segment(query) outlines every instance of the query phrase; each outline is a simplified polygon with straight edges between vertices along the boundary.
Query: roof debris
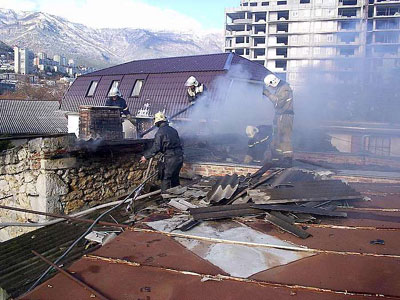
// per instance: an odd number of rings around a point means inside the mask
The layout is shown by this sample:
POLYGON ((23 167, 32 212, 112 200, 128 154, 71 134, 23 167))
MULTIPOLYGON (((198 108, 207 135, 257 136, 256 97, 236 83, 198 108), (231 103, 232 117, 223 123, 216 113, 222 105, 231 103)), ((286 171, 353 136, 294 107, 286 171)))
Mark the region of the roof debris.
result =
MULTIPOLYGON (((126 216, 127 221, 118 220, 125 230, 108 244, 68 267, 68 272, 100 293, 110 298, 122 299, 127 294, 139 299, 146 295, 156 299, 187 299, 194 294, 188 285, 202 291, 197 299, 219 299, 226 297, 237 299, 250 295, 255 299, 270 298, 289 299, 296 295, 301 295, 306 299, 375 299, 377 294, 387 297, 400 297, 399 290, 395 287, 400 275, 397 232, 400 228, 400 220, 398 214, 398 191, 394 190, 390 195, 372 186, 360 188, 361 184, 348 184, 321 176, 315 172, 298 169, 283 169, 266 166, 253 175, 197 178, 182 186, 171 189, 165 194, 134 203, 134 215, 126 216), (365 195, 370 196, 374 201, 362 201, 365 195), (353 274, 368 274, 368 281, 362 277, 353 274), (119 284, 128 280, 132 284, 119 284), (388 201, 397 207, 387 206, 388 201), (257 287, 262 289, 257 297, 257 287), (228 286, 235 286, 235 293, 228 286), (160 278, 166 281, 160 285, 160 278), (171 289, 165 290, 166 283, 171 289)), ((35 299, 44 295, 49 298, 59 295, 59 299, 79 299, 84 297, 85 290, 71 282, 60 273, 25 296, 24 299, 35 299)), ((95 230, 101 233, 114 231, 109 227, 95 230)))
POLYGON ((177 193, 187 197, 168 202, 169 204, 183 211, 189 210, 193 220, 192 222, 184 220, 185 225, 181 229, 191 228, 205 220, 216 220, 247 216, 259 217, 264 216, 265 220, 283 230, 303 239, 307 238, 311 235, 293 223, 301 221, 318 223, 322 217, 347 217, 347 213, 334 211, 340 206, 347 205, 345 201, 362 199, 361 194, 353 189, 348 185, 339 180, 320 179, 318 175, 311 172, 293 168, 285 169, 271 169, 270 165, 263 167, 252 176, 240 177, 236 174, 210 179, 215 183, 210 185, 209 177, 206 182, 197 181, 195 186, 169 190, 165 198, 174 197, 177 193), (197 206, 208 206, 196 208, 190 207, 190 202, 197 206), (186 204, 182 205, 183 200, 186 204))

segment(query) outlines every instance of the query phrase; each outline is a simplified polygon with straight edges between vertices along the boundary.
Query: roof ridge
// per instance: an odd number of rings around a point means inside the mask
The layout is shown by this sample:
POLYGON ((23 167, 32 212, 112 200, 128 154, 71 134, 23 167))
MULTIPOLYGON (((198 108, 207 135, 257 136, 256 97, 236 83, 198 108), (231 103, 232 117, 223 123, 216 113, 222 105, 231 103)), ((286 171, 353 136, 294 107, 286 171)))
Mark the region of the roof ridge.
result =
MULTIPOLYGON (((156 58, 144 59, 132 60, 127 62, 112 66, 99 70, 89 73, 80 76, 82 77, 86 77, 97 76, 95 73, 101 72, 112 69, 113 68, 119 67, 135 62, 148 62, 160 60, 178 59, 187 58, 200 57, 211 56, 224 55, 228 55, 231 53, 226 52, 223 52, 219 53, 204 54, 196 55, 176 56, 170 57, 166 57, 156 58)), ((98 75, 98 76, 102 76, 103 75, 98 75)))

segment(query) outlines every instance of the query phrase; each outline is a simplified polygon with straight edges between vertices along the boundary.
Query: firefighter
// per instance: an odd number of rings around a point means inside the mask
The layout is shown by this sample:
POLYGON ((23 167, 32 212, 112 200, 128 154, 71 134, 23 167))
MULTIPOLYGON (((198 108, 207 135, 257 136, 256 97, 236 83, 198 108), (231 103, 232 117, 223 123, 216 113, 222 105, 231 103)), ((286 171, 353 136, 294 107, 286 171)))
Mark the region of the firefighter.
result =
POLYGON ((162 182, 161 187, 162 194, 168 189, 180 185, 179 178, 179 174, 183 164, 183 151, 180 139, 178 133, 174 128, 170 127, 164 113, 159 112, 155 114, 154 123, 159 128, 154 138, 154 142, 152 148, 145 152, 140 161, 141 163, 145 163, 150 158, 159 153, 163 153, 163 158, 159 168, 159 178, 162 182))
POLYGON ((193 103, 196 99, 199 96, 204 92, 206 91, 206 87, 197 80, 194 76, 190 76, 187 80, 185 84, 185 85, 188 89, 187 91, 188 95, 188 99, 190 103, 193 103))
POLYGON ((270 74, 265 77, 264 81, 265 85, 263 94, 268 97, 273 104, 275 109, 275 114, 273 124, 274 127, 273 132, 273 141, 271 153, 272 155, 272 160, 277 162, 283 166, 291 166, 293 157, 292 136, 294 114, 293 107, 293 93, 288 83, 280 79, 273 74, 270 74), (267 87, 273 88, 274 92, 270 92, 267 87))
POLYGON ((125 99, 123 99, 121 94, 118 88, 117 87, 113 87, 110 91, 109 96, 105 104, 105 106, 115 106, 120 107, 121 111, 121 116, 123 119, 122 123, 123 127, 123 131, 125 132, 125 138, 129 138, 136 137, 136 130, 137 132, 136 125, 137 125, 136 121, 131 115, 128 107, 126 103, 125 99))
POLYGON ((271 142, 272 130, 271 126, 262 125, 257 127, 253 126, 246 126, 246 135, 249 137, 247 154, 244 159, 244 163, 252 163, 250 162, 258 163, 262 162, 266 157, 266 153, 268 149, 271 142))

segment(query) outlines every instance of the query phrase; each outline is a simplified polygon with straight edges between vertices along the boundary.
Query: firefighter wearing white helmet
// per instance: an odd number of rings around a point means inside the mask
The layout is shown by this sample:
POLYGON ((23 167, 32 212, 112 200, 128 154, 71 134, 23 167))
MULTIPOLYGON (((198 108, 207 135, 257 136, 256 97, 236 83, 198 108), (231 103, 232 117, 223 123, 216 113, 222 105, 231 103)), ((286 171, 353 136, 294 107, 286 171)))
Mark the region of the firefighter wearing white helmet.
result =
POLYGON ((250 126, 250 125, 246 127, 246 134, 249 139, 248 143, 248 147, 246 155, 244 159, 244 163, 259 163, 265 160, 267 151, 269 147, 271 141, 272 131, 272 126, 265 125, 255 126, 250 126))
POLYGON ((183 164, 183 151, 181 142, 177 130, 169 126, 166 116, 163 112, 157 112, 154 117, 154 123, 159 129, 155 135, 153 145, 142 157, 140 161, 144 164, 149 158, 153 157, 159 153, 163 153, 163 161, 159 163, 159 178, 161 181, 161 190, 163 194, 168 189, 180 185, 179 174, 183 164))
POLYGON ((204 85, 204 84, 199 83, 199 82, 194 76, 190 76, 185 83, 185 85, 188 89, 187 90, 188 95, 188 99, 190 103, 194 102, 199 95, 203 93, 206 89, 204 85))
POLYGON ((279 79, 275 74, 270 74, 265 77, 264 81, 265 85, 263 93, 273 103, 275 110, 275 115, 273 123, 274 127, 272 150, 272 159, 285 166, 291 166, 293 156, 292 137, 294 113, 293 108, 293 93, 288 83, 279 79), (270 92, 268 88, 272 88, 274 92, 270 92))
POLYGON ((105 104, 105 106, 116 106, 120 108, 121 110, 121 117, 123 117, 122 121, 123 129, 126 138, 131 138, 136 136, 136 130, 137 132, 136 125, 136 120, 132 118, 128 107, 126 101, 122 97, 122 95, 118 88, 119 87, 112 87, 110 91, 108 96, 109 96, 105 104))

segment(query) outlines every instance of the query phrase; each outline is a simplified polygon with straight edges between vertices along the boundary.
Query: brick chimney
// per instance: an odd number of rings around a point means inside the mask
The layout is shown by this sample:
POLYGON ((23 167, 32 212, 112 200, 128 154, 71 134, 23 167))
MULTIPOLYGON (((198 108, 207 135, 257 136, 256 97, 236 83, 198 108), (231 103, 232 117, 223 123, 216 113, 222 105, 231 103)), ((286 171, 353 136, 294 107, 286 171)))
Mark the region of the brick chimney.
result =
POLYGON ((119 140, 123 139, 123 135, 122 124, 120 114, 120 108, 116 107, 96 106, 79 106, 79 138, 86 140, 92 139, 115 140, 119 140))

